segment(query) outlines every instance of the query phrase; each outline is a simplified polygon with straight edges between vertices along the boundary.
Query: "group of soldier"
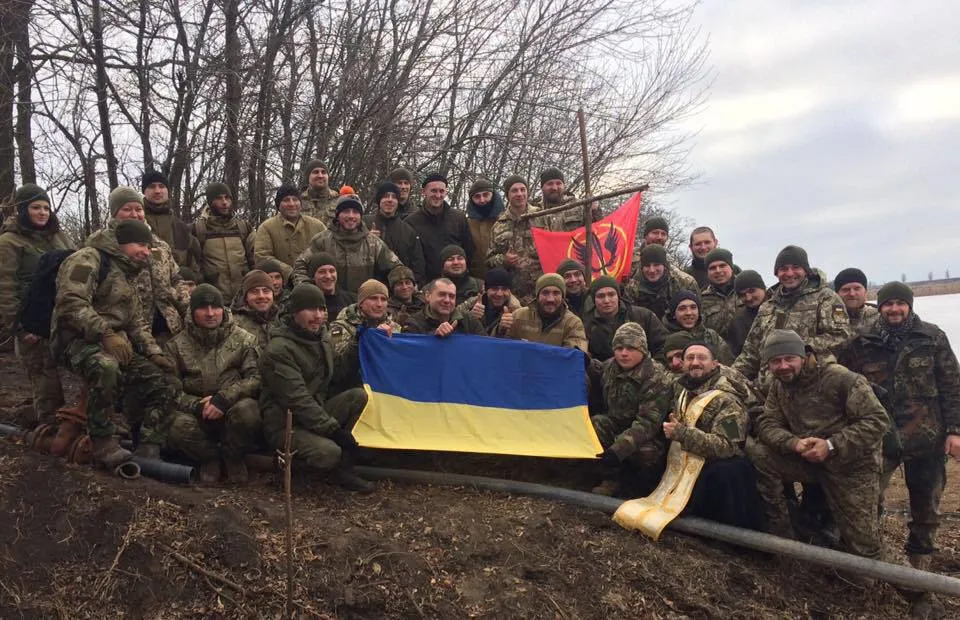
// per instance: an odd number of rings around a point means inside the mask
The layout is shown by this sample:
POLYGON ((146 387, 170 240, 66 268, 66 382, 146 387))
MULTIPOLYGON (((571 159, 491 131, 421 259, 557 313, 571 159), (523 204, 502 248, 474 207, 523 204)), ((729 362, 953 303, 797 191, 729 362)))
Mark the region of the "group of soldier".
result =
MULTIPOLYGON (((358 337, 363 327, 446 337, 455 332, 518 339, 583 350, 591 420, 603 447, 599 493, 633 495, 651 492, 661 477, 672 441, 706 462, 685 509, 690 513, 786 536, 796 535, 787 507, 801 482, 804 503, 819 504, 822 519, 834 521, 842 545, 853 553, 877 559, 882 553, 878 515, 884 489, 901 464, 910 496, 911 519, 906 549, 912 566, 927 568, 935 546, 947 456, 960 457, 960 368, 943 331, 915 315, 910 287, 896 281, 880 288, 876 307, 867 303, 867 277, 857 268, 844 269, 831 284, 800 247, 787 246, 775 257, 772 287, 756 271, 740 269, 709 227, 695 228, 688 239, 693 265, 682 270, 667 257, 668 221, 656 216, 642 222, 642 241, 624 282, 600 275, 587 284, 586 267, 571 258, 544 274, 533 240, 532 227, 570 231, 582 225, 581 210, 538 212, 574 200, 556 167, 542 171, 537 201, 526 178, 507 176, 500 188, 483 178, 472 184, 465 209, 456 209, 447 201, 447 180, 437 172, 422 177, 418 199, 412 172, 392 170, 367 206, 351 188, 333 191, 323 161, 307 162, 300 187, 285 184, 275 191, 276 214, 255 227, 236 216, 231 188, 219 182, 206 186, 204 212, 189 226, 174 215, 165 176, 156 170, 144 174, 140 189, 119 186, 109 194, 110 221, 59 266, 49 340, 19 327, 18 311, 45 252, 71 248, 41 187, 25 184, 15 193, 16 210, 0 231, 0 319, 15 334, 17 353, 31 380, 38 419, 47 420, 64 403, 57 367, 78 373, 86 388, 86 416, 95 462, 111 468, 132 456, 118 441, 118 424, 132 428, 137 452, 150 457, 163 452, 199 463, 201 481, 246 481, 245 454, 260 447, 283 447, 287 412, 292 413, 295 466, 332 475, 347 488, 369 493, 373 486, 352 470, 358 447, 350 431, 367 401, 360 374, 358 337)), ((931 595, 912 595, 915 613, 937 614, 942 607, 931 595)))

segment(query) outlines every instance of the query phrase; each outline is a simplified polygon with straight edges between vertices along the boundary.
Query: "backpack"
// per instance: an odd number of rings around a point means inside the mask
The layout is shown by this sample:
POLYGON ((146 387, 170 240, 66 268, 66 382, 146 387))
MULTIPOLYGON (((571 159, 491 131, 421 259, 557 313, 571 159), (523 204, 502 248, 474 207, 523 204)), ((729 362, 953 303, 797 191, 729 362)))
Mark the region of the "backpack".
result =
MULTIPOLYGON (((23 331, 45 338, 50 338, 50 326, 55 304, 57 288, 56 281, 58 272, 65 259, 73 254, 76 250, 65 249, 46 252, 40 258, 37 269, 23 299, 16 323, 23 331)), ((97 285, 102 284, 106 278, 110 267, 110 256, 100 249, 100 267, 98 273, 97 285)))

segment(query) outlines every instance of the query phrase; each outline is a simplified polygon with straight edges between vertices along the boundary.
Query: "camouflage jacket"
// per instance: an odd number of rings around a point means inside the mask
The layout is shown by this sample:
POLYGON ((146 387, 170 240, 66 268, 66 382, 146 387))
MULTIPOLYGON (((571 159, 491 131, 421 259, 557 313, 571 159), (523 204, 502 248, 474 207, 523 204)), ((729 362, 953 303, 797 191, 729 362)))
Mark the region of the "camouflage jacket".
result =
POLYGON ((338 391, 362 385, 362 381, 359 355, 358 330, 363 326, 374 328, 386 323, 391 325, 395 334, 401 332, 401 326, 394 322, 388 312, 381 320, 371 320, 364 317, 360 312, 356 303, 343 309, 337 318, 330 326, 330 337, 339 368, 338 372, 342 375, 342 380, 336 384, 338 391))
POLYGON ((326 225, 319 220, 308 215, 301 216, 296 222, 291 222, 278 214, 262 222, 254 234, 253 241, 253 250, 256 259, 272 258, 280 262, 285 268, 283 275, 285 279, 289 277, 293 270, 293 265, 297 258, 309 245, 314 236, 326 230, 326 225))
MULTIPOLYGON (((489 268, 500 267, 509 271, 513 277, 512 291, 524 305, 533 301, 536 281, 543 273, 538 254, 533 241, 531 227, 548 227, 550 223, 545 217, 523 219, 508 208, 499 217, 493 227, 491 244, 486 256, 486 263, 489 268), (520 256, 516 264, 512 266, 505 262, 505 255, 511 251, 520 256)), ((539 211, 538 207, 528 205, 525 213, 533 213, 539 211)))
POLYGON ((226 299, 232 299, 241 286, 244 275, 252 268, 254 261, 252 246, 253 227, 246 221, 233 215, 223 217, 207 207, 203 214, 193 222, 191 231, 198 240, 202 253, 201 271, 205 281, 217 287, 223 294, 226 299))
MULTIPOLYGON (((545 227, 551 231, 560 232, 558 231, 571 232, 584 225, 584 215, 583 208, 578 208, 574 207, 567 210, 545 216, 546 220, 545 224, 538 224, 538 227, 545 227)), ((530 207, 540 210, 556 207, 577 200, 576 196, 571 192, 565 192, 559 204, 552 205, 548 205, 544 203, 542 195, 534 200, 530 201, 530 207)))
POLYGON ((614 351, 611 343, 616 330, 626 322, 635 322, 642 326, 646 335, 649 354, 655 355, 660 351, 668 334, 667 330, 659 319, 649 310, 641 306, 628 306, 621 300, 617 313, 611 317, 602 317, 593 305, 583 313, 583 324, 588 344, 588 351, 593 358, 604 361, 613 357, 614 351))
POLYGON ((339 193, 329 188, 318 192, 307 187, 301 194, 302 213, 318 220, 322 222, 325 226, 330 227, 335 219, 335 210, 337 201, 339 197, 339 193))
POLYGON ((880 314, 878 308, 871 304, 867 304, 860 310, 859 314, 853 315, 848 308, 848 316, 850 321, 850 325, 854 332, 865 332, 871 330, 876 324, 880 318, 880 314))
POLYGON ((212 396, 211 403, 225 413, 242 398, 258 398, 261 380, 258 364, 258 349, 256 337, 234 323, 229 310, 224 309, 223 321, 219 327, 212 329, 198 327, 190 314, 187 315, 185 329, 165 344, 165 354, 174 363, 180 390, 177 405, 179 410, 196 414, 202 413, 203 407, 202 397, 212 396))
POLYGON ((544 324, 537 306, 537 301, 521 308, 514 314, 514 321, 508 334, 511 339, 523 340, 562 347, 577 348, 586 353, 588 349, 585 331, 581 319, 563 305, 560 315, 548 324, 544 324))
POLYGON ((3 293, 0 297, 0 328, 13 329, 15 320, 39 265, 40 258, 44 253, 55 250, 72 249, 72 243, 61 231, 54 216, 50 216, 52 224, 42 231, 22 227, 16 216, 11 216, 5 220, 0 231, 0 289, 3 293))
POLYGON ((311 241, 309 247, 300 254, 294 265, 294 285, 304 282, 313 282, 312 274, 308 275, 307 266, 313 255, 321 253, 329 253, 334 258, 338 276, 337 287, 349 293, 355 294, 363 282, 373 277, 385 283, 390 271, 401 263, 397 257, 382 240, 370 233, 365 224, 361 223, 359 228, 353 232, 342 231, 336 223, 329 229, 315 236, 311 241))
POLYGON ((56 299, 51 324, 51 340, 55 359, 75 340, 79 339, 92 344, 99 343, 104 336, 113 333, 124 335, 144 356, 162 353, 153 337, 141 311, 141 306, 134 282, 147 263, 137 263, 123 254, 113 234, 105 234, 88 241, 88 245, 66 258, 58 271, 56 299), (97 284, 101 261, 101 252, 109 256, 109 269, 103 283, 97 284))
POLYGON ((737 312, 742 306, 732 281, 728 284, 730 289, 728 293, 722 293, 714 284, 710 284, 701 291, 701 315, 704 326, 717 332, 722 339, 727 340, 729 328, 737 312))
POLYGON ((612 445, 622 460, 628 457, 638 446, 651 441, 659 441, 662 448, 663 438, 657 411, 668 405, 673 378, 647 354, 640 364, 629 370, 623 370, 613 358, 601 363, 601 373, 603 389, 604 413, 592 416, 591 420, 601 443, 605 448, 612 445))
MULTIPOLYGON (((482 325, 484 333, 489 336, 505 336, 504 332, 500 330, 500 322, 503 312, 503 308, 499 312, 490 307, 487 297, 485 292, 481 302, 485 306, 484 316, 479 319, 482 325)), ((479 295, 473 295, 457 306, 458 310, 463 314, 469 314, 477 301, 479 295)), ((511 295, 504 307, 515 313, 522 305, 516 297, 511 295)))
MULTIPOLYGON (((733 363, 734 357, 727 343, 721 338, 717 332, 712 329, 705 327, 701 318, 693 328, 687 331, 692 335, 694 339, 705 342, 713 347, 716 354, 716 358, 721 364, 728 365, 733 363)), ((663 324, 669 334, 685 330, 676 321, 670 318, 666 318, 663 322, 663 324)))
POLYGON ((761 360, 761 351, 764 340, 775 329, 792 329, 819 355, 828 354, 837 355, 853 336, 844 304, 838 295, 824 284, 826 278, 820 270, 812 270, 807 279, 795 290, 788 292, 783 291, 779 284, 769 289, 767 299, 761 306, 748 334, 742 350, 732 366, 750 379, 758 381, 765 389, 770 382, 768 370, 761 360))
POLYGON ((401 325, 405 324, 409 317, 421 311, 424 306, 424 302, 419 292, 413 294, 413 296, 410 302, 405 302, 391 295, 388 299, 388 308, 395 321, 401 325))
POLYGON ((840 358, 849 369, 860 373, 886 391, 885 403, 896 424, 902 447, 902 455, 907 458, 942 452, 946 434, 960 435, 960 367, 945 333, 934 324, 924 322, 914 315, 913 325, 899 347, 884 341, 879 324, 856 337, 840 358))
POLYGON ((262 313, 252 308, 248 307, 242 299, 237 299, 231 308, 233 321, 237 326, 245 330, 256 338, 258 349, 262 349, 268 343, 270 327, 276 324, 280 306, 276 302, 267 313, 262 313))
POLYGON ((809 354, 799 376, 789 383, 774 379, 767 394, 763 412, 756 421, 758 439, 769 447, 785 454, 795 454, 794 447, 799 438, 812 437, 830 439, 836 451, 830 458, 842 462, 852 462, 875 459, 879 467, 881 441, 889 426, 888 415, 865 378, 834 362, 832 356, 818 358, 809 354))
POLYGON ((699 290, 694 279, 674 266, 669 266, 659 281, 652 284, 645 279, 638 268, 624 285, 624 298, 628 303, 645 307, 659 317, 665 316, 671 297, 680 290, 688 290, 699 294, 699 290))

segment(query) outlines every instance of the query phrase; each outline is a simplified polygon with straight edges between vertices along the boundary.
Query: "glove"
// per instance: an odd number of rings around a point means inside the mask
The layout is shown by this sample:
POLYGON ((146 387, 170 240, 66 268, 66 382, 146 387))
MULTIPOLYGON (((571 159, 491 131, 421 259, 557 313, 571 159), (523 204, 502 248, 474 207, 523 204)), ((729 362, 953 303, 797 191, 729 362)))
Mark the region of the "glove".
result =
POLYGON ((177 370, 172 361, 164 355, 160 354, 156 354, 149 356, 149 360, 163 371, 166 373, 173 373, 177 370))
POLYGON ((621 461, 618 455, 614 452, 612 448, 608 448, 600 455, 601 465, 605 468, 619 468, 621 461))
POLYGON ((350 432, 342 428, 340 428, 331 435, 330 439, 336 443, 343 451, 353 451, 360 447, 350 432))
POLYGON ((128 340, 119 334, 111 333, 104 336, 101 341, 102 347, 105 352, 115 358, 121 366, 125 366, 131 362, 133 355, 133 349, 128 340))

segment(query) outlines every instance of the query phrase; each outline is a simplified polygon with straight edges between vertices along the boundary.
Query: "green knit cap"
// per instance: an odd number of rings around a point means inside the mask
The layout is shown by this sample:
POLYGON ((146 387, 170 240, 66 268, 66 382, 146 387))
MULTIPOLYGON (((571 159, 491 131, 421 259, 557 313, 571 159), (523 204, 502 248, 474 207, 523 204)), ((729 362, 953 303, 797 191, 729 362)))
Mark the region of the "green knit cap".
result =
POLYGON ((557 273, 563 275, 570 271, 579 271, 585 274, 585 268, 583 264, 571 258, 567 258, 560 263, 557 268, 557 273))
POLYGON ((129 243, 140 243, 150 245, 153 239, 152 233, 148 225, 139 220, 133 219, 119 221, 115 229, 115 236, 118 244, 123 245, 129 243))
POLYGON ((398 283, 403 280, 408 279, 415 282, 416 281, 414 273, 410 268, 403 265, 398 265, 391 270, 388 275, 388 281, 391 289, 398 283))
POLYGON ((50 202, 47 192, 39 186, 33 183, 26 183, 16 189, 14 200, 18 208, 26 208, 32 202, 39 200, 50 202))
POLYGON ((210 284, 205 283, 197 286, 192 293, 190 297, 190 308, 192 312, 200 308, 210 306, 222 308, 224 307, 222 294, 216 287, 210 284))
POLYGON ((528 188, 528 183, 522 176, 518 175, 510 175, 503 181, 502 186, 503 191, 504 195, 508 195, 511 187, 516 184, 519 183, 528 188))
POLYGON ((116 216, 117 212, 125 205, 131 202, 135 202, 143 206, 144 202, 143 196, 139 191, 132 187, 128 186, 119 186, 110 192, 108 199, 108 205, 112 216, 116 216))
POLYGON ((914 295, 912 289, 903 282, 893 281, 886 284, 879 289, 877 299, 878 307, 882 307, 887 302, 893 300, 900 300, 906 303, 912 310, 914 299, 914 295))
POLYGON ((314 169, 321 168, 329 172, 327 167, 323 161, 315 158, 307 162, 304 166, 302 174, 302 187, 309 187, 309 178, 310 174, 314 169))
POLYGON ((596 293, 602 288, 613 288, 620 294, 620 286, 616 279, 608 275, 602 275, 592 281, 590 288, 590 293, 591 297, 595 297, 596 293))
POLYGON ((720 248, 715 248, 704 257, 704 265, 708 268, 714 262, 720 261, 725 263, 732 268, 733 266, 733 254, 728 250, 720 248))
POLYGON ((566 287, 563 277, 556 273, 547 273, 538 278, 535 285, 535 292, 538 296, 542 289, 549 286, 553 286, 559 288, 562 294, 566 294, 566 287))
POLYGON ((316 308, 326 308, 326 301, 324 295, 320 289, 313 284, 309 283, 300 283, 290 293, 288 305, 290 312, 294 314, 302 310, 316 308))
POLYGON ((786 355, 805 357, 806 353, 805 344, 801 337, 794 330, 780 329, 775 329, 763 342, 761 352, 761 357, 763 364, 775 357, 786 355))
POLYGON ((463 248, 455 244, 451 244, 444 247, 441 251, 439 255, 441 265, 450 258, 454 256, 461 256, 466 257, 466 254, 463 248))
POLYGON ((695 336, 690 332, 686 330, 682 330, 671 333, 664 341, 662 351, 664 355, 672 351, 681 351, 685 349, 688 344, 695 341, 695 336))
POLYGON ((232 200, 233 196, 229 188, 225 183, 219 182, 208 183, 205 189, 205 196, 207 205, 211 205, 216 198, 222 195, 228 195, 232 200))
POLYGON ((666 250, 660 245, 654 244, 645 246, 641 252, 640 257, 642 266, 654 264, 658 264, 667 265, 667 257, 666 250))
POLYGON ((643 228, 643 234, 644 236, 653 230, 663 230, 669 234, 669 224, 665 218, 660 216, 654 216, 645 221, 643 228))

